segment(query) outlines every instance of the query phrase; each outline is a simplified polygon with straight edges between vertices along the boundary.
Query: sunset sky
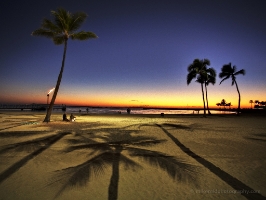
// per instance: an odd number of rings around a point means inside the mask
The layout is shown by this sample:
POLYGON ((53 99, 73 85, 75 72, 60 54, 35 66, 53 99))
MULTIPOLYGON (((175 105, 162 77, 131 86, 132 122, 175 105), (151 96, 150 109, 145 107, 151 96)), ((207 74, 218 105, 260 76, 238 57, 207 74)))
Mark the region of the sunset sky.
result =
MULTIPOLYGON (((237 80, 242 98, 242 106, 250 106, 249 100, 266 101, 265 57, 266 53, 266 0, 144 0, 49 0, 43 1, 29 0, 19 1, 1 0, 0 5, 1 28, 0 39, 0 103, 46 103, 46 96, 48 91, 55 86, 61 65, 63 50, 63 45, 55 46, 51 40, 41 37, 31 36, 31 32, 40 27, 43 18, 51 18, 50 11, 62 7, 71 12, 82 11, 87 13, 88 17, 80 30, 91 31, 97 34, 99 38, 85 41, 75 41, 69 40, 64 73, 60 88, 56 100, 56 104, 100 106, 159 106, 163 107, 196 106, 202 106, 201 85, 193 81, 188 87, 186 83, 187 67, 197 58, 201 59, 208 58, 218 75, 223 65, 230 62, 239 69, 246 69, 246 76, 238 75, 237 80)), ((231 86, 231 79, 219 84, 221 80, 217 75, 216 85, 208 87, 209 105, 214 106, 223 99, 237 107, 238 95, 235 86, 231 86)))

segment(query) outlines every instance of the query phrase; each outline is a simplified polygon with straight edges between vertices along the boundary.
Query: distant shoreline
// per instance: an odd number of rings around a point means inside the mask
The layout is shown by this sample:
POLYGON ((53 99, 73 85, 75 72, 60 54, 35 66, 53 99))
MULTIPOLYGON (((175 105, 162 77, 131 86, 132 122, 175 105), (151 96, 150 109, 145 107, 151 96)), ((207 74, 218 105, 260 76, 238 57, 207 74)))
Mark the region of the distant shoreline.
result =
MULTIPOLYGON (((203 107, 198 106, 192 107, 194 106, 182 107, 155 107, 135 106, 86 106, 70 105, 66 105, 66 108, 80 108, 99 109, 128 109, 126 108, 134 109, 153 110, 196 110, 194 111, 199 110, 204 111, 203 107)), ((0 110, 19 109, 23 108, 24 109, 30 109, 38 107, 46 108, 48 104, 36 104, 32 103, 34 104, 0 104, 0 110)), ((214 107, 210 107, 209 111, 229 111, 236 112, 238 108, 232 108, 214 107)), ((248 112, 261 112, 266 111, 266 108, 262 109, 254 108, 242 108, 241 111, 248 112)), ((63 104, 55 104, 53 109, 61 109, 63 104)))

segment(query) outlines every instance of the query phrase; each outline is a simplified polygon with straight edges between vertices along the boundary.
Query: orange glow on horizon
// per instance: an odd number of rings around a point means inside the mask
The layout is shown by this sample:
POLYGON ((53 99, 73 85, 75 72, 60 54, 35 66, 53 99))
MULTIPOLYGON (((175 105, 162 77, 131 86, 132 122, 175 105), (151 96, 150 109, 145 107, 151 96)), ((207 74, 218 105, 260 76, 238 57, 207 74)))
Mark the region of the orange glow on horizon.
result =
MULTIPOLYGON (((105 92, 99 93, 93 91, 85 94, 80 92, 74 93, 68 93, 59 91, 56 99, 55 104, 65 104, 71 106, 88 106, 111 107, 155 107, 176 108, 180 107, 184 108, 203 107, 202 97, 200 91, 187 93, 180 93, 166 92, 162 91, 161 93, 148 92, 144 93, 138 93, 133 91, 129 93, 121 92, 105 92)), ((34 103, 39 104, 47 104, 47 99, 46 94, 29 91, 23 91, 23 94, 19 94, 19 93, 6 95, 1 98, 1 103, 6 104, 30 104, 34 103)), ((238 98, 237 93, 233 91, 231 96, 231 94, 218 93, 210 92, 209 99, 209 108, 220 108, 215 104, 220 102, 223 98, 232 103, 232 108, 237 108, 238 104, 238 98)), ((263 101, 266 100, 266 96, 264 95, 259 96, 259 95, 251 93, 245 94, 243 93, 241 101, 241 108, 249 108, 252 106, 249 102, 250 99, 263 101)))

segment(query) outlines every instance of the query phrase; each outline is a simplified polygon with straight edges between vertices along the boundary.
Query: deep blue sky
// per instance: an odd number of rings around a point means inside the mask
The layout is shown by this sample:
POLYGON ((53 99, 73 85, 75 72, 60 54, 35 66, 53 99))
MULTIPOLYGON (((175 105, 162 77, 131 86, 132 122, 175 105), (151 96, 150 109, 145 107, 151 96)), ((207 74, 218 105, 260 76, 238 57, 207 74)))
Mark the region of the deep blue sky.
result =
MULTIPOLYGON (((193 81, 188 87, 186 83, 187 67, 196 58, 202 59, 207 57, 211 62, 211 67, 215 68, 218 74, 222 66, 230 62, 240 69, 246 69, 246 75, 237 78, 242 96, 242 103, 247 105, 250 99, 266 100, 265 58, 266 52, 266 1, 262 0, 159 0, 83 0, 48 0, 44 1, 32 0, 17 1, 7 0, 1 0, 0 5, 1 28, 0 39, 0 103, 46 103, 46 97, 47 91, 55 86, 62 60, 63 46, 55 46, 52 41, 46 38, 31 36, 31 32, 40 27, 43 18, 51 18, 50 11, 62 7, 71 12, 84 11, 89 15, 81 30, 92 31, 98 35, 98 39, 83 41, 69 41, 64 72, 56 103, 96 105, 149 105, 172 106, 186 105, 190 106, 202 104, 200 85, 193 81)), ((209 86, 209 96, 210 104, 214 105, 223 98, 236 106, 238 98, 235 86, 231 87, 231 81, 225 81, 221 86, 218 76, 216 86, 209 86)))

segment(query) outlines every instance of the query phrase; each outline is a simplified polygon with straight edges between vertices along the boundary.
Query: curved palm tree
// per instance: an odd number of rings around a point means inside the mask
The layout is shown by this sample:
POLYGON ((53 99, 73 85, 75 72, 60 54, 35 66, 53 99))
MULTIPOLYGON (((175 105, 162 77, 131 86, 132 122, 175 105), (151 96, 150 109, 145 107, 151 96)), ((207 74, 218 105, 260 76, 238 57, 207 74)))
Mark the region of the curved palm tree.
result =
POLYGON ((169 176, 175 180, 184 181, 189 178, 193 182, 195 181, 196 171, 197 167, 187 163, 180 159, 161 152, 145 149, 142 147, 148 147, 167 141, 165 140, 159 140, 153 137, 139 136, 133 136, 129 133, 133 132, 123 130, 120 132, 117 130, 108 130, 107 135, 101 136, 90 136, 90 138, 82 137, 69 140, 69 144, 71 144, 65 151, 66 153, 81 150, 89 150, 88 153, 89 158, 79 165, 67 168, 57 171, 55 182, 63 181, 63 185, 62 187, 55 197, 58 197, 66 189, 75 186, 85 186, 88 181, 90 181, 92 174, 98 175, 104 172, 107 165, 112 167, 112 173, 108 190, 108 200, 114 200, 118 198, 119 169, 120 164, 124 164, 127 169, 132 169, 141 168, 141 166, 129 157, 137 157, 151 165, 159 168, 167 172, 169 176))
POLYGON ((85 40, 98 37, 92 32, 86 32, 84 31, 76 32, 80 27, 85 20, 87 16, 84 12, 78 12, 73 14, 61 8, 56 11, 50 11, 54 18, 54 22, 48 19, 44 19, 42 23, 40 28, 32 32, 32 36, 43 36, 49 38, 53 40, 54 44, 59 45, 64 44, 64 49, 62 63, 56 86, 54 92, 53 96, 50 103, 44 122, 49 122, 53 106, 58 92, 61 81, 64 68, 67 47, 67 43, 69 38, 75 40, 85 40))
POLYGON ((201 85, 202 94, 204 109, 204 116, 206 116, 206 109, 205 102, 204 91, 203 87, 205 76, 206 78, 206 74, 207 66, 211 65, 210 64, 210 61, 208 59, 198 60, 200 59, 195 59, 192 64, 191 63, 188 67, 187 84, 188 86, 191 83, 192 79, 196 78, 200 81, 196 81, 199 82, 201 85))
POLYGON ((240 74, 245 75, 245 71, 246 70, 242 69, 238 71, 237 70, 236 66, 231 67, 231 63, 222 66, 221 71, 219 75, 220 78, 223 78, 221 82, 220 83, 220 84, 225 80, 230 78, 231 76, 232 82, 232 87, 235 83, 238 94, 239 97, 238 102, 238 107, 237 112, 238 116, 240 112, 240 107, 241 97, 240 93, 236 80, 236 76, 240 74))

